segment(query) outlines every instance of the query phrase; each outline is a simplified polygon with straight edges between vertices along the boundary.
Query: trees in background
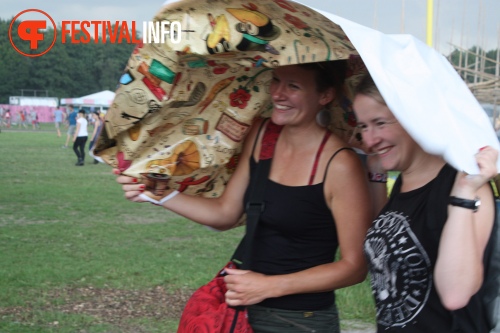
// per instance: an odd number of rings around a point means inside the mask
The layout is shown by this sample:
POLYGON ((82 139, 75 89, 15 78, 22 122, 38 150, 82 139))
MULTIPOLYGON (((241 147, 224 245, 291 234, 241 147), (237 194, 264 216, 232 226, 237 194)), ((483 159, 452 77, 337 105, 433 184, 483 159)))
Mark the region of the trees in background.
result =
MULTIPOLYGON (((87 44, 62 43, 61 32, 58 27, 57 36, 57 41, 51 50, 42 56, 32 58, 21 55, 12 47, 8 38, 0 39, 0 78, 0 104, 7 104, 10 96, 20 95, 21 89, 48 90, 49 96, 61 98, 82 96, 103 90, 114 90, 132 52, 134 45, 125 43, 120 44, 98 43, 91 42, 87 44)), ((473 47, 468 50, 457 48, 446 57, 470 86, 480 83, 480 76, 485 80, 492 80, 491 76, 498 76, 498 50, 486 51, 473 47)), ((46 49, 52 40, 53 31, 50 27, 45 33, 46 37, 41 43, 40 49, 46 49)), ((0 36, 8 36, 10 21, 0 19, 0 36)), ((16 46, 21 45, 26 48, 21 51, 30 53, 26 43, 16 43, 21 41, 18 36, 13 36, 16 46)), ((17 29, 19 22, 15 22, 13 29, 17 29)))
POLYGON ((496 105, 500 104, 500 57, 499 50, 492 50, 487 52, 477 47, 473 47, 468 50, 457 48, 448 56, 449 62, 453 65, 455 69, 463 79, 476 98, 481 103, 494 105, 494 116, 498 115, 496 105))
MULTIPOLYGON (((8 38, 0 39, 0 98, 0 104, 8 104, 10 96, 17 96, 21 95, 21 89, 48 90, 49 96, 61 98, 83 96, 103 90, 109 90, 114 91, 120 76, 132 52, 134 45, 125 43, 120 44, 96 43, 92 40, 87 44, 74 44, 67 42, 63 45, 61 33, 58 27, 56 42, 49 52, 40 57, 29 57, 19 54, 12 46, 8 38)), ((40 43, 39 49, 44 50, 51 44, 54 29, 50 28, 45 31, 46 37, 40 43)), ((0 36, 8 36, 8 31, 11 21, 0 19, 0 36)), ((30 53, 28 46, 21 42, 17 34, 13 34, 13 39, 16 46, 20 47, 23 52, 30 53)), ((13 27, 13 31, 17 31, 17 20, 13 27)))
POLYGON ((487 52, 475 46, 467 50, 456 47, 454 51, 447 56, 452 65, 458 70, 463 72, 462 76, 466 81, 468 83, 473 83, 475 79, 475 74, 499 75, 497 65, 499 50, 491 50, 487 52))

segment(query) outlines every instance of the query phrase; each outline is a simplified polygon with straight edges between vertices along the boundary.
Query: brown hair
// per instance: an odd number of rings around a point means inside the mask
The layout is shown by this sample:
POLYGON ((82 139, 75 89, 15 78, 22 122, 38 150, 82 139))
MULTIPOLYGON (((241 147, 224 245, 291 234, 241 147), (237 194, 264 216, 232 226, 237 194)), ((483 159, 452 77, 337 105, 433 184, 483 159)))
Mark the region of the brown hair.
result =
POLYGON ((367 73, 361 80, 358 84, 355 89, 355 95, 362 94, 373 98, 378 102, 384 105, 386 105, 386 103, 384 99, 370 74, 367 73))
POLYGON ((337 94, 341 94, 343 85, 345 80, 347 69, 347 60, 336 60, 334 61, 329 61, 310 63, 299 64, 298 66, 302 68, 307 70, 311 70, 315 72, 315 79, 317 87, 317 92, 324 92, 327 88, 333 87, 337 94))

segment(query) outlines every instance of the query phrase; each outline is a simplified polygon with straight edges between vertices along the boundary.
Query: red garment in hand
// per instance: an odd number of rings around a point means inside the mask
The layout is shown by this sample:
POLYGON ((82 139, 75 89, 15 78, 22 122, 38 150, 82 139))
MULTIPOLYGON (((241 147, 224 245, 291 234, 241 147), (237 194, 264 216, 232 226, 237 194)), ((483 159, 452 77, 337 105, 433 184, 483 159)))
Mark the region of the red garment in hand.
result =
POLYGON ((237 267, 230 261, 209 283, 197 289, 187 302, 181 317, 177 333, 254 333, 248 322, 246 308, 235 308, 228 306, 225 300, 225 294, 227 290, 224 280, 224 268, 233 268, 237 267))

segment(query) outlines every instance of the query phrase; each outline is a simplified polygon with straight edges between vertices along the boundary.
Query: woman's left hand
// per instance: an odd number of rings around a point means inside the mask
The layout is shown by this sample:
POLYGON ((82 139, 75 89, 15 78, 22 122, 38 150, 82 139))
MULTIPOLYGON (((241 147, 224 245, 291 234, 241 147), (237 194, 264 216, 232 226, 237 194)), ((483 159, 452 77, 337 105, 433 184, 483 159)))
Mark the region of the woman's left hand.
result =
POLYGON ((226 268, 225 270, 228 275, 224 277, 225 284, 228 290, 225 296, 227 304, 231 306, 253 305, 258 303, 269 297, 268 294, 270 286, 268 277, 262 274, 247 270, 233 269, 226 268))
MULTIPOLYGON (((478 189, 489 181, 498 174, 497 166, 496 165, 498 157, 498 151, 490 146, 482 147, 479 152, 475 156, 479 170, 479 174, 475 175, 469 175, 460 177, 457 182, 458 188, 455 189, 461 192, 471 192, 475 193, 478 189)), ((460 193, 456 193, 455 191, 454 195, 460 196, 460 193)))
POLYGON ((490 179, 494 177, 498 174, 497 165, 496 167, 498 156, 498 151, 490 146, 487 146, 480 149, 480 150, 476 155, 476 160, 480 170, 480 174, 485 178, 486 182, 490 179))

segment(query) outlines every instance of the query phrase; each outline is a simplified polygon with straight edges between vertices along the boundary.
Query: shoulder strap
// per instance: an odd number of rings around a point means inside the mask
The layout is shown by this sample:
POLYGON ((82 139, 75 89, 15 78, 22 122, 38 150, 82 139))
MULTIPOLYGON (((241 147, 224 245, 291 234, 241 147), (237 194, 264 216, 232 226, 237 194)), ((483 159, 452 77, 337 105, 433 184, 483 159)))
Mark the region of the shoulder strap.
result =
MULTIPOLYGON (((261 146, 261 151, 259 157, 259 162, 257 165, 255 178, 250 185, 250 189, 249 200, 245 208, 247 216, 246 227, 246 232, 244 237, 238 246, 233 256, 233 261, 239 264, 240 269, 249 269, 251 262, 252 245, 260 215, 265 208, 263 199, 266 185, 269 174, 271 163, 270 159, 272 158, 275 146, 281 130, 282 126, 276 125, 270 120, 265 130, 261 146)), ((262 124, 259 131, 259 133, 262 128, 262 124)))
POLYGON ((323 183, 326 180, 327 172, 331 163, 331 162, 337 154, 343 150, 348 150, 355 151, 351 148, 347 147, 344 147, 340 148, 332 155, 327 163, 325 170, 324 176, 323 179, 323 183))
POLYGON ((274 154, 275 147, 283 126, 277 125, 270 120, 265 130, 263 138, 261 144, 261 152, 260 150, 259 160, 267 160, 272 158, 274 154))
POLYGON ((255 138, 252 150, 252 154, 251 155, 253 156, 255 149, 257 145, 260 134, 263 128, 268 121, 270 119, 263 119, 259 127, 258 132, 255 138))
POLYGON ((317 168, 319 161, 319 159, 326 143, 332 132, 326 131, 322 141, 320 145, 316 154, 314 162, 309 181, 309 185, 312 185, 316 174, 317 168))

